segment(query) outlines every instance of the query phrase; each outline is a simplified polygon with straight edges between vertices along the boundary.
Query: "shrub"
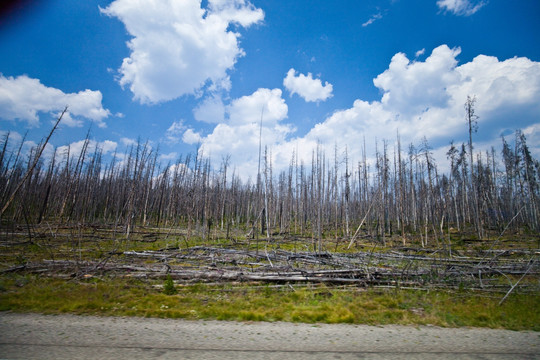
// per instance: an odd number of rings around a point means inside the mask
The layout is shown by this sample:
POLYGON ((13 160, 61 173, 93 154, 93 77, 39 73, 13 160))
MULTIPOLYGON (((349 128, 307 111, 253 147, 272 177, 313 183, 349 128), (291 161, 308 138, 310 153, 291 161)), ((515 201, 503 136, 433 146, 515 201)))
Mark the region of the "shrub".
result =
POLYGON ((168 275, 166 281, 165 279, 163 290, 166 295, 173 295, 177 293, 174 283, 170 275, 168 275))

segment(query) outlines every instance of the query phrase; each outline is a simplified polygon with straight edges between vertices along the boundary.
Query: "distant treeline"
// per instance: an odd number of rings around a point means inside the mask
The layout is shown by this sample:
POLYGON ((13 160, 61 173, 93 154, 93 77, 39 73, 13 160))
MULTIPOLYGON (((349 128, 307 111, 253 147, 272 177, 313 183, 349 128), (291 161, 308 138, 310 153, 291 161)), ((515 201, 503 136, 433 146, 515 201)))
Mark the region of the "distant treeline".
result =
POLYGON ((404 152, 398 138, 391 152, 386 141, 374 153, 375 162, 370 167, 365 152, 360 162, 350 163, 346 150, 327 154, 320 146, 313 150, 311 163, 305 165, 293 153, 287 170, 274 173, 267 149, 261 150, 260 169, 255 181, 244 181, 230 169, 230 158, 224 158, 220 164, 213 164, 199 153, 183 155, 173 164, 160 164, 158 152, 142 141, 128 148, 122 156, 115 154, 109 162, 104 162, 102 150, 87 138, 80 152, 55 155, 46 161, 39 157, 46 141, 27 154, 22 153, 22 144, 12 142, 8 133, 0 141, 0 196, 2 208, 2 225, 51 223, 104 224, 115 226, 128 236, 136 226, 181 226, 206 237, 212 229, 241 230, 250 237, 270 237, 277 233, 309 236, 313 238, 367 236, 383 241, 390 235, 402 235, 403 242, 409 234, 421 235, 422 243, 442 237, 450 229, 471 232, 482 238, 487 230, 502 232, 506 228, 519 228, 537 232, 539 228, 540 163, 532 158, 523 132, 518 131, 510 143, 503 138, 501 151, 473 152, 472 139, 469 144, 450 145, 447 155, 450 166, 450 173, 439 173, 426 140, 417 147, 411 145, 404 152))

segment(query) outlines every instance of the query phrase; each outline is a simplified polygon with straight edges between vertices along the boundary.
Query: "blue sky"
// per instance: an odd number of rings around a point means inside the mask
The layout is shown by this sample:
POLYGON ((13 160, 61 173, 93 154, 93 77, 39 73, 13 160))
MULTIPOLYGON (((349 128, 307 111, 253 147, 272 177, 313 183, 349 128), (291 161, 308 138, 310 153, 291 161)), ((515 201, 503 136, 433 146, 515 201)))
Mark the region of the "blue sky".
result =
POLYGON ((500 134, 510 134, 518 128, 524 131, 537 158, 540 154, 540 21, 540 3, 536 0, 505 1, 497 0, 278 1, 272 0, 160 0, 72 1, 24 1, 0 18, 0 133, 10 132, 11 139, 19 142, 27 131, 27 148, 47 134, 52 121, 66 104, 71 111, 52 140, 47 152, 49 157, 56 151, 79 148, 89 129, 91 138, 111 157, 115 149, 120 152, 139 138, 158 148, 164 163, 196 149, 198 143, 217 167, 225 155, 240 173, 250 177, 256 170, 261 114, 263 121, 263 144, 270 149, 276 169, 286 168, 294 151, 308 163, 317 141, 332 153, 336 143, 341 153, 346 147, 353 161, 360 159, 364 138, 369 158, 383 139, 392 149, 398 130, 403 144, 419 145, 425 135, 441 163, 450 141, 465 142, 467 133, 463 108, 467 95, 476 96, 480 130, 475 137, 477 150, 500 146, 500 134))

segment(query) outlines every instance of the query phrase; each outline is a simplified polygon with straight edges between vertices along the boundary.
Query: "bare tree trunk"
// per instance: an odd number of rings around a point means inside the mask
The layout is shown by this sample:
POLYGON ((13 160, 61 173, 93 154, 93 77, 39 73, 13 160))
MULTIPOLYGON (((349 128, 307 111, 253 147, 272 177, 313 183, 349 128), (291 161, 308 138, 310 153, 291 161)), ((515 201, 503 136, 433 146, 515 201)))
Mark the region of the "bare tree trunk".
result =
POLYGON ((37 164, 48 142, 56 129, 62 118, 69 108, 66 106, 58 118, 54 125, 49 134, 37 152, 35 156, 34 160, 32 164, 28 169, 21 181, 14 190, 11 195, 2 208, 0 212, 0 219, 12 202, 20 189, 26 182, 31 175, 33 170, 37 164))

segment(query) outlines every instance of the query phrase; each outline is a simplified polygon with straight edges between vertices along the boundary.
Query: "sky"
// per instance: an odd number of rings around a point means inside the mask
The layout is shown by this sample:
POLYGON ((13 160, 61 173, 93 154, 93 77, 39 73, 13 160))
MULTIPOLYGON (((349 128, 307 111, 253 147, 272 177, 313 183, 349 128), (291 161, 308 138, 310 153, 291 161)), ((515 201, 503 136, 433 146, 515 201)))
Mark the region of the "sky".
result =
POLYGON ((369 159, 386 143, 390 153, 394 151, 398 133, 404 152, 410 143, 419 148, 426 138, 442 169, 451 140, 459 145, 469 139, 464 107, 468 96, 474 97, 479 130, 473 136, 476 151, 501 147, 501 135, 512 141, 515 130, 522 129, 536 158, 540 158, 540 4, 539 0, 347 0, 333 1, 311 0, 280 1, 272 0, 25 0, 0 7, 0 136, 9 132, 12 143, 24 141, 26 150, 44 138, 65 106, 69 108, 44 155, 79 150, 86 135, 109 159, 115 154, 120 158, 127 147, 139 141, 148 143, 165 164, 198 150, 217 168, 226 157, 236 173, 247 179, 256 177, 260 134, 263 150, 266 146, 275 171, 287 168, 294 154, 308 165, 318 143, 332 158, 336 149, 341 159, 346 152, 352 163, 361 159, 364 145, 369 159))

